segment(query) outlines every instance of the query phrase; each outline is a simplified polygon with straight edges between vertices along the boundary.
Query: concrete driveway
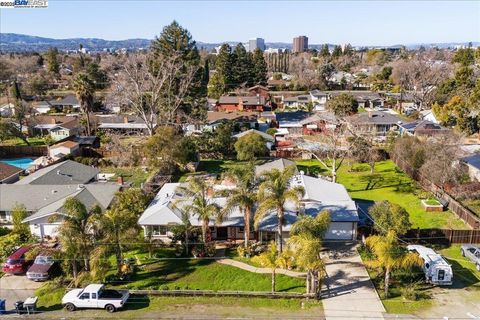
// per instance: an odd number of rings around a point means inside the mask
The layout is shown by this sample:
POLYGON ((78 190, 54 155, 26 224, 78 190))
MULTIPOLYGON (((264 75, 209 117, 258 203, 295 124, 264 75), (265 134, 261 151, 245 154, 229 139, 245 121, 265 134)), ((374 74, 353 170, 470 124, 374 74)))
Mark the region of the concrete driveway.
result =
POLYGON ((9 275, 7 274, 0 278, 0 299, 6 299, 6 310, 14 310, 14 303, 17 301, 23 301, 30 296, 34 296, 34 291, 42 285, 42 282, 35 282, 30 280, 25 276, 9 275))
POLYGON ((361 319, 382 319, 385 312, 383 305, 378 296, 358 253, 355 249, 354 245, 337 245, 331 247, 326 262, 326 271, 327 275, 322 288, 322 301, 326 319, 350 319, 354 318, 361 319))

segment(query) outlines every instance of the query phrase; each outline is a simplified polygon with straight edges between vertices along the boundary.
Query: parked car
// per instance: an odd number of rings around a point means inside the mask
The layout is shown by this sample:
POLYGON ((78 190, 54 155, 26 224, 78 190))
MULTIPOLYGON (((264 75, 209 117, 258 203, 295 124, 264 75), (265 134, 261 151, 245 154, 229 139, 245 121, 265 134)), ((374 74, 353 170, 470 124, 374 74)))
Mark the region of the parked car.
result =
POLYGON ((408 245, 407 249, 412 252, 416 252, 424 261, 423 269, 425 276, 426 282, 431 283, 437 285, 453 285, 453 272, 450 264, 439 254, 430 248, 425 247, 420 245, 408 245))
POLYGON ((103 284, 91 284, 83 289, 74 289, 68 292, 62 299, 62 305, 69 311, 73 311, 80 308, 91 308, 104 309, 111 313, 124 306, 129 297, 129 293, 128 290, 107 290, 103 284))
POLYGON ((30 265, 31 265, 32 261, 25 258, 25 254, 32 248, 29 246, 23 246, 10 255, 7 259, 2 268, 4 273, 17 274, 21 274, 25 273, 30 265))
POLYGON ((44 281, 49 279, 54 273, 57 267, 57 264, 52 256, 38 255, 35 259, 33 264, 31 265, 26 274, 27 278, 34 281, 44 281))
POLYGON ((462 244, 461 249, 462 256, 466 257, 472 261, 475 265, 477 270, 480 271, 480 247, 471 245, 463 245, 462 244))

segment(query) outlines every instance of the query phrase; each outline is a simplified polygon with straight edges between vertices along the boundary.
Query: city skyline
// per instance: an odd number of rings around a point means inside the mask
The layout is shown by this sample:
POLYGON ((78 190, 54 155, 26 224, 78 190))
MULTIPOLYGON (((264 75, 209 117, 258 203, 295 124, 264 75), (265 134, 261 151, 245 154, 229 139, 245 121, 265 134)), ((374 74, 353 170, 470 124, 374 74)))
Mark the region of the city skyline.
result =
POLYGON ((58 1, 50 0, 48 9, 0 9, 0 32, 5 33, 16 33, 60 39, 69 38, 100 38, 110 40, 120 40, 136 38, 152 39, 159 34, 164 26, 175 20, 190 31, 194 39, 201 42, 216 43, 231 41, 248 42, 249 39, 262 38, 267 42, 291 42, 293 38, 299 35, 307 35, 310 44, 332 43, 336 44, 349 43, 355 46, 372 45, 384 46, 402 44, 458 42, 480 41, 480 2, 457 1, 453 7, 451 2, 443 1, 397 2, 373 1, 312 2, 308 1, 256 2, 247 7, 244 2, 228 2, 212 1, 194 2, 142 1, 149 5, 135 6, 132 1, 115 2, 111 1, 86 1, 79 7, 77 1, 58 1), (262 16, 265 11, 279 24, 269 23, 262 27, 257 23, 266 19, 262 16), (72 23, 72 17, 68 13, 73 11, 73 6, 77 17, 81 17, 83 23, 72 23), (204 22, 207 16, 216 16, 213 23, 204 22), (212 28, 212 24, 222 25, 222 28, 212 28), (294 18, 301 15, 301 19, 294 18), (284 24, 281 19, 288 23, 284 24))

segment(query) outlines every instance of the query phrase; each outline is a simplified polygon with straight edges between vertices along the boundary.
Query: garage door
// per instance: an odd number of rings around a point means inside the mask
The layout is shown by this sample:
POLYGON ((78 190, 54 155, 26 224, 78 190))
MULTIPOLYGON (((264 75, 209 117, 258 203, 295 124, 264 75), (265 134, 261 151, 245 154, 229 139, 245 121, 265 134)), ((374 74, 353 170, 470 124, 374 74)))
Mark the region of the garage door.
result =
POLYGON ((56 236, 57 234, 58 229, 59 225, 57 224, 43 224, 41 225, 42 231, 42 235, 45 236, 56 236))
POLYGON ((353 222, 331 222, 329 228, 326 233, 325 236, 325 240, 352 240, 354 235, 354 230, 352 227, 353 222))

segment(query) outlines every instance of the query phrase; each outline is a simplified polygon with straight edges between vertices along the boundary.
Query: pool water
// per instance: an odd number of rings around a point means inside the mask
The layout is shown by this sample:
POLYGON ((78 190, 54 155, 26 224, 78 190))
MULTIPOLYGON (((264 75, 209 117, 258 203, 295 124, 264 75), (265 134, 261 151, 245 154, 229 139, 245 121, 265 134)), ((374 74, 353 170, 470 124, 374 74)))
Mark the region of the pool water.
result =
POLYGON ((34 160, 30 158, 17 158, 15 159, 6 159, 0 160, 0 162, 7 164, 23 169, 27 169, 31 166, 32 166, 34 160))

